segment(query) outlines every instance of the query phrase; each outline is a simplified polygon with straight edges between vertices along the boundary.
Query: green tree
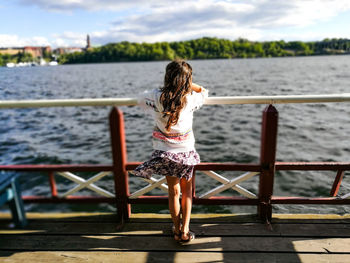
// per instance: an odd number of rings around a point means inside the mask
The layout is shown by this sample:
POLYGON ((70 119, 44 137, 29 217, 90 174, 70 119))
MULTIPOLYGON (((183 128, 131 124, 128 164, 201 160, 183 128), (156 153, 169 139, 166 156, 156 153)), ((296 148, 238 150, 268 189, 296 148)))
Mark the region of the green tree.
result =
MULTIPOLYGON (((167 43, 169 42, 145 43, 132 43, 125 41, 117 43, 110 43, 98 48, 93 48, 89 51, 63 55, 59 59, 60 63, 79 63, 102 62, 137 61, 164 60, 171 60, 175 58, 195 59, 232 58, 276 57, 283 56, 326 54, 350 53, 350 40, 346 39, 327 39, 317 42, 306 42, 296 41, 288 42, 282 41, 254 42, 241 38, 234 41, 223 39, 204 37, 203 38, 185 41, 167 43)), ((24 59, 22 57, 17 59, 24 59)))

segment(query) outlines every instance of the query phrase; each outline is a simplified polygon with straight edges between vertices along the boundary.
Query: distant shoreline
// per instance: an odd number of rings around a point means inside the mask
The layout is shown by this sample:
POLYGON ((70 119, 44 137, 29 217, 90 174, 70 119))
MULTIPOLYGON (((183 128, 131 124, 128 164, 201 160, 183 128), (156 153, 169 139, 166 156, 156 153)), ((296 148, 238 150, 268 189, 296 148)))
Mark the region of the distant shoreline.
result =
MULTIPOLYGON (((350 54, 316 54, 318 55, 298 56, 292 56, 286 57, 288 56, 280 57, 269 57, 239 58, 221 58, 199 59, 190 59, 187 61, 198 61, 217 60, 239 60, 239 59, 243 60, 258 59, 275 59, 282 58, 280 59, 287 58, 316 57, 333 56, 349 56, 350 54)), ((73 63, 69 63, 59 64, 49 65, 53 62, 45 64, 44 66, 54 66, 61 65, 59 66, 68 65, 78 65, 99 64, 103 64, 124 63, 141 63, 164 62, 171 61, 167 59, 163 60, 144 60, 134 61, 136 60, 130 61, 123 61, 101 62, 91 62, 73 63)), ((0 66, 0 68, 15 68, 30 67, 39 66, 37 65, 21 65, 21 63, 18 65, 9 66, 5 65, 0 66)), ((42 66, 44 65, 40 65, 40 67, 42 66)))
POLYGON ((244 39, 239 39, 234 41, 223 39, 203 37, 199 39, 177 42, 138 43, 125 42, 112 43, 99 47, 91 48, 83 52, 78 52, 61 55, 58 60, 60 64, 119 62, 123 62, 166 61, 180 58, 188 60, 210 59, 258 58, 275 57, 287 57, 325 55, 341 55, 350 54, 350 39, 326 39, 322 41, 310 42, 293 41, 291 42, 279 41, 257 42, 251 41, 244 39))
MULTIPOLYGON (((231 40, 215 38, 204 37, 198 39, 176 42, 137 43, 127 42, 110 43, 100 47, 91 47, 75 52, 67 53, 59 55, 45 51, 44 57, 48 62, 54 60, 61 64, 109 63, 118 62, 136 62, 159 61, 167 61, 179 58, 189 60, 218 59, 255 58, 290 57, 333 55, 346 55, 350 54, 350 39, 325 39, 321 41, 310 42, 292 41, 288 42, 282 41, 271 41, 261 42, 251 41, 244 39, 231 40)), ((19 64, 20 63, 32 63, 43 57, 34 57, 30 54, 26 53, 21 53, 13 55, 0 53, 0 66, 5 66, 9 63, 19 64)))

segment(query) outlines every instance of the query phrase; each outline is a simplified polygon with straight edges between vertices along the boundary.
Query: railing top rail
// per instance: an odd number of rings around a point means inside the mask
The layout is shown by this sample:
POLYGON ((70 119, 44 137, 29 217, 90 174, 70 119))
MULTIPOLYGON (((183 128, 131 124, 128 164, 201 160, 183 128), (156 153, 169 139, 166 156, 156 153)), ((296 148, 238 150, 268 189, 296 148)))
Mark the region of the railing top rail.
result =
MULTIPOLYGON (((288 95, 266 96, 236 96, 214 97, 208 97, 205 102, 206 105, 227 104, 275 104, 298 103, 319 103, 342 102, 350 102, 350 93, 344 93, 342 94, 332 94, 310 95, 288 95)), ((4 100, 0 101, 0 108, 27 108, 48 107, 52 107, 95 106, 135 106, 138 102, 136 98, 85 98, 83 99, 64 99, 42 100, 4 100)))

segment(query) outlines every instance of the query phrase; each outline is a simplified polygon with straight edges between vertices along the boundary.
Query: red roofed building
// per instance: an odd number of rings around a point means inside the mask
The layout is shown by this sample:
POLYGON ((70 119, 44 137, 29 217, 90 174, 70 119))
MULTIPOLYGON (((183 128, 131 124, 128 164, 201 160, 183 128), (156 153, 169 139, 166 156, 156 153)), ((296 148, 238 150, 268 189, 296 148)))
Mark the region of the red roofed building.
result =
POLYGON ((23 52, 25 53, 29 53, 30 54, 34 57, 43 57, 44 55, 44 53, 51 53, 51 47, 49 46, 43 47, 39 47, 27 46, 23 48, 23 52))

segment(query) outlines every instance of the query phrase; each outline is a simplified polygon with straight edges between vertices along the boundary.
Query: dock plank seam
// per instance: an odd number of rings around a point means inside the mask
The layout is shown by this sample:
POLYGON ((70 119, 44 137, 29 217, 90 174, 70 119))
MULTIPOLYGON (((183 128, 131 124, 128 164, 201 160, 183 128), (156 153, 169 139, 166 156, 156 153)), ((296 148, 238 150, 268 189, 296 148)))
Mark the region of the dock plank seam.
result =
POLYGON ((41 249, 0 249, 0 252, 85 252, 127 252, 131 252, 129 253, 137 252, 160 253, 171 253, 175 252, 188 253, 203 253, 201 254, 210 253, 233 253, 246 254, 250 253, 261 254, 304 254, 327 255, 331 254, 334 255, 350 255, 350 251, 348 252, 332 252, 326 249, 324 252, 310 251, 297 251, 293 252, 289 251, 272 251, 274 250, 269 251, 249 250, 226 250, 222 251, 212 250, 205 250, 205 251, 186 249, 179 249, 155 250, 157 249, 151 250, 145 250, 139 249, 135 250, 125 249, 91 249, 87 250, 69 249, 51 249, 53 250, 41 249))
MULTIPOLYGON (((270 234, 272 235, 258 235, 240 234, 224 235, 202 234, 196 234, 196 237, 200 238, 209 237, 233 238, 235 237, 256 238, 277 238, 275 237, 282 238, 305 238, 317 240, 317 239, 332 238, 346 238, 344 239, 350 238, 350 235, 282 235, 279 233, 274 234, 276 235, 270 234)), ((75 234, 73 233, 68 236, 89 236, 104 237, 102 236, 111 237, 126 237, 130 238, 151 237, 173 237, 173 234, 131 234, 133 235, 127 234, 111 234, 105 233, 107 234, 101 233, 103 234, 90 233, 78 234, 80 233, 75 234)), ((0 237, 9 236, 24 236, 28 237, 33 236, 37 236, 35 237, 41 236, 45 237, 49 235, 50 236, 63 236, 65 237, 69 234, 62 234, 58 233, 53 234, 47 233, 32 233, 16 234, 6 233, 0 235, 0 237)))

